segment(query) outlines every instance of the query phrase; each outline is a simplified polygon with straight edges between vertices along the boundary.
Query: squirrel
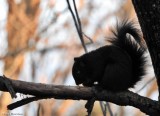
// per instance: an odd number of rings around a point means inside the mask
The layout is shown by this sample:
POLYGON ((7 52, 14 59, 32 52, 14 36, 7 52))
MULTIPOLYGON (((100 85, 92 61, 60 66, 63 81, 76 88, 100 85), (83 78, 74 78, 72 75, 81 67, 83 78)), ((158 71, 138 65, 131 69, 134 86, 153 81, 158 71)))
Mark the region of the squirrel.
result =
POLYGON ((126 21, 122 21, 120 25, 118 23, 115 31, 112 31, 114 36, 108 40, 112 44, 110 45, 106 45, 90 52, 83 55, 79 57, 75 57, 73 66, 72 70, 72 74, 75 81, 77 85, 82 84, 85 86, 91 87, 95 85, 96 85, 106 90, 115 91, 124 91, 130 88, 134 87, 134 86, 145 74, 145 67, 146 59, 144 56, 144 54, 146 50, 142 41, 139 28, 138 30, 132 21, 124 20, 126 21), (132 38, 133 36, 134 40, 132 38))

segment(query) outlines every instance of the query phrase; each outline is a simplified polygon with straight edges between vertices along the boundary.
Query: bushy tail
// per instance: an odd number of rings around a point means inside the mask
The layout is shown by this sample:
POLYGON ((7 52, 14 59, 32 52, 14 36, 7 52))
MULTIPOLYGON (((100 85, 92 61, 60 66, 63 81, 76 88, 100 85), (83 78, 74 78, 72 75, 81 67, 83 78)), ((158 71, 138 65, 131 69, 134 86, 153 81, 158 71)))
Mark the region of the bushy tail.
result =
POLYGON ((140 30, 136 29, 133 22, 130 22, 126 20, 127 21, 123 21, 120 25, 118 23, 117 28, 117 30, 113 32, 115 36, 109 40, 112 44, 119 47, 123 49, 128 53, 131 58, 132 62, 133 76, 133 82, 131 83, 135 83, 141 79, 141 78, 145 73, 145 68, 144 63, 145 65, 146 60, 144 56, 145 49, 146 49, 143 44, 142 41, 140 34, 140 30), (132 38, 131 40, 131 36, 135 39, 133 40, 132 38), (128 34, 130 35, 127 35, 128 34))

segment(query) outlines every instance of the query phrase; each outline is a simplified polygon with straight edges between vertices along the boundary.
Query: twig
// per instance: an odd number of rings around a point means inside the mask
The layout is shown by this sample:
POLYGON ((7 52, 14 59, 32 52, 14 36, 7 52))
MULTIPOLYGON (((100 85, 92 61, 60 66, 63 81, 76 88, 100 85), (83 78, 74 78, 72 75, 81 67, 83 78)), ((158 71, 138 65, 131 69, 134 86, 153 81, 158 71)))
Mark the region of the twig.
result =
POLYGON ((107 109, 105 105, 104 107, 104 104, 102 100, 100 103, 99 101, 103 115, 104 116, 106 116, 107 109))
POLYGON ((36 101, 41 99, 45 99, 45 97, 29 97, 31 98, 26 98, 11 104, 6 107, 10 110, 12 110, 19 107, 34 101, 36 101))
POLYGON ((93 40, 89 37, 83 32, 82 32, 85 37, 90 40, 91 43, 93 43, 93 40))
POLYGON ((146 84, 145 84, 137 91, 135 92, 138 93, 142 90, 150 83, 155 79, 157 78, 155 77, 153 77, 153 78, 146 82, 146 84))
MULTIPOLYGON (((80 20, 81 19, 77 19, 79 18, 78 13, 76 10, 75 12, 77 12, 76 15, 77 16, 78 16, 76 20, 76 18, 72 10, 70 5, 69 0, 66 0, 68 5, 68 9, 69 9, 71 14, 74 21, 75 26, 80 39, 83 47, 86 53, 87 53, 87 48, 86 48, 82 34, 82 30, 81 29, 80 31, 81 27, 79 24, 81 24, 80 20), (78 22, 76 21, 78 20, 78 22), (79 22, 80 22, 80 23, 79 23, 79 22)), ((77 10, 76 8, 75 1, 73 0, 75 10, 76 9, 77 10)))
POLYGON ((109 103, 107 102, 106 101, 106 105, 108 109, 110 116, 113 116, 113 113, 109 103))
POLYGON ((74 8, 76 15, 77 20, 79 28, 80 38, 83 39, 82 31, 80 18, 79 17, 78 12, 76 6, 75 0, 73 0, 74 8))
POLYGON ((17 98, 16 93, 13 88, 10 80, 4 75, 1 77, 0 78, 2 78, 6 87, 12 98, 16 98, 16 96, 17 98))
POLYGON ((91 116, 91 114, 94 104, 95 100, 96 100, 94 96, 92 99, 88 100, 85 106, 85 107, 87 110, 88 116, 91 116))

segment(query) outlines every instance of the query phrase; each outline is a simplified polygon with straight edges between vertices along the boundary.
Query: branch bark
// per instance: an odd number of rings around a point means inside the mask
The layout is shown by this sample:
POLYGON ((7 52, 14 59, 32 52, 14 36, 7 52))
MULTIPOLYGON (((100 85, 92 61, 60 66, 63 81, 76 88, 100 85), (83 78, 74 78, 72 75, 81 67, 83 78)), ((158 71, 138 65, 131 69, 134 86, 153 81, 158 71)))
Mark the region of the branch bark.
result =
MULTIPOLYGON (((130 91, 127 91, 115 93, 108 91, 103 90, 98 92, 93 92, 93 89, 90 87, 71 86, 56 85, 50 84, 35 83, 31 82, 27 82, 16 80, 9 79, 13 88, 15 91, 15 92, 32 95, 38 97, 61 99, 81 100, 89 100, 93 98, 93 96, 96 100, 101 101, 106 101, 114 103, 118 105, 125 106, 127 105, 135 107, 139 109, 143 112, 149 115, 153 115, 156 116, 160 115, 160 107, 159 102, 152 100, 146 97, 144 97, 130 91)), ((8 91, 6 87, 2 76, 0 76, 0 90, 3 91, 8 91)))

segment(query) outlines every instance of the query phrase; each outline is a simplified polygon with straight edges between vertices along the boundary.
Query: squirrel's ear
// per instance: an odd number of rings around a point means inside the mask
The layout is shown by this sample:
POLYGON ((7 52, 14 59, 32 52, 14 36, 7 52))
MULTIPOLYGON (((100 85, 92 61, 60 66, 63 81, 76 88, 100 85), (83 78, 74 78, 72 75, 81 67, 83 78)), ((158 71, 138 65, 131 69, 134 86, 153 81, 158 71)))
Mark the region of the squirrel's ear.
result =
POLYGON ((79 59, 80 58, 76 57, 75 56, 74 61, 78 61, 79 59))

